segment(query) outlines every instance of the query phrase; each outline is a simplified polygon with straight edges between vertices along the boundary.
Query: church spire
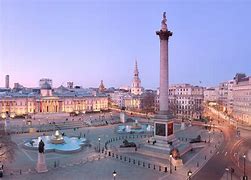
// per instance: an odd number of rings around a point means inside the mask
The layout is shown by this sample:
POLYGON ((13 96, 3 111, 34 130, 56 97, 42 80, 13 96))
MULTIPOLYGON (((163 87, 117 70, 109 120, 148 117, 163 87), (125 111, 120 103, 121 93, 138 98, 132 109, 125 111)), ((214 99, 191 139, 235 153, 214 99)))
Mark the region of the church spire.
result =
POLYGON ((134 72, 134 76, 137 77, 139 76, 138 65, 137 64, 137 60, 135 60, 135 65, 134 72))

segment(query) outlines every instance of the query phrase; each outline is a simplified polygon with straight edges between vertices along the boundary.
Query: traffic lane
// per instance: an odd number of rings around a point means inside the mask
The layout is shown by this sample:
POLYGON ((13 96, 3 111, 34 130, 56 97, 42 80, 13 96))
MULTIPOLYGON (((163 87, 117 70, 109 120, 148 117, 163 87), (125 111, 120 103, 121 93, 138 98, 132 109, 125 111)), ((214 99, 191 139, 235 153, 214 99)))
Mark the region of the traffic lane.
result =
POLYGON ((230 129, 226 128, 223 128, 222 130, 225 136, 225 140, 223 144, 219 147, 218 152, 220 153, 216 153, 207 163, 193 178, 193 179, 198 180, 204 179, 208 180, 217 179, 221 179, 225 171, 225 168, 230 166, 235 167, 235 166, 232 162, 227 152, 230 152, 231 148, 235 142, 232 137, 234 135, 234 131, 230 129))

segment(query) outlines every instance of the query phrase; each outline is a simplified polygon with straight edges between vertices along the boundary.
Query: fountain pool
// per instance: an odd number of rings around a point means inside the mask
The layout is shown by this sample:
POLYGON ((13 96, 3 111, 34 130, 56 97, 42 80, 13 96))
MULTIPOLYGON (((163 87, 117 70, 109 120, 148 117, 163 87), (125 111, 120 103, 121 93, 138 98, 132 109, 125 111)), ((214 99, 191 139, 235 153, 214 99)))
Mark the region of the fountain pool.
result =
MULTIPOLYGON (((38 150, 38 146, 41 138, 45 145, 44 147, 45 149, 45 153, 48 152, 67 153, 72 153, 81 151, 83 146, 87 144, 85 138, 77 137, 70 137, 64 136, 60 137, 60 141, 59 141, 55 143, 55 135, 51 135, 53 136, 40 136, 37 138, 29 140, 31 141, 26 141, 24 144, 25 149, 38 150), (61 139, 62 138, 64 139, 61 139)), ((58 132, 54 133, 57 134, 58 134, 58 132)))

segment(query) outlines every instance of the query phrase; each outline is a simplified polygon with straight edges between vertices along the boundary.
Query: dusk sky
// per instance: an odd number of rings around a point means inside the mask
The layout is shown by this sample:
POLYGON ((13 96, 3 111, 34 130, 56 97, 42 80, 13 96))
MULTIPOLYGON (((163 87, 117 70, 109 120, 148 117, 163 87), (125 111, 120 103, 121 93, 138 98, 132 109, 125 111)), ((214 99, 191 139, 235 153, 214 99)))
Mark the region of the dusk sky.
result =
POLYGON ((131 85, 135 60, 137 58, 142 86, 146 88, 157 88, 159 84, 159 40, 155 33, 159 29, 163 11, 167 11, 167 20, 168 28, 174 33, 169 42, 170 83, 190 83, 196 85, 212 86, 226 80, 230 80, 238 72, 243 72, 251 76, 251 10, 251 1, 205 1, 161 1, 125 0, 120 2, 105 0, 101 1, 73 0, 0 0, 0 87, 4 86, 5 75, 9 74, 12 88, 15 81, 27 87, 38 86, 39 78, 51 78, 55 87, 64 84, 68 81, 73 81, 75 85, 80 85, 84 87, 98 87, 102 79, 106 87, 117 87, 125 85, 131 85))

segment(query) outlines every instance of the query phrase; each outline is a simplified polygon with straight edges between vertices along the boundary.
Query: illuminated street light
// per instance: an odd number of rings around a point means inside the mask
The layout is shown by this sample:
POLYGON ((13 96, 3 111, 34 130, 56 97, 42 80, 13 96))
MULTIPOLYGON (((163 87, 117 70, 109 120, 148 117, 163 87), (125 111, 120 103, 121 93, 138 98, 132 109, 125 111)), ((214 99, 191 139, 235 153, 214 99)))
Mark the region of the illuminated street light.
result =
POLYGON ((170 175, 172 172, 172 154, 170 154, 170 160, 169 158, 170 164, 170 175))
POLYGON ((113 174, 113 176, 114 180, 115 180, 117 173, 114 169, 113 174))
POLYGON ((187 174, 188 175, 188 179, 191 180, 192 172, 190 169, 187 174))
POLYGON ((101 138, 100 137, 98 138, 99 144, 99 153, 100 151, 100 142, 101 138))
POLYGON ((243 180, 247 180, 248 178, 246 175, 246 161, 245 163, 246 159, 246 155, 245 154, 243 155, 244 161, 244 173, 243 180))
POLYGON ((225 169, 227 173, 227 180, 228 180, 228 176, 229 168, 225 168, 225 169))

